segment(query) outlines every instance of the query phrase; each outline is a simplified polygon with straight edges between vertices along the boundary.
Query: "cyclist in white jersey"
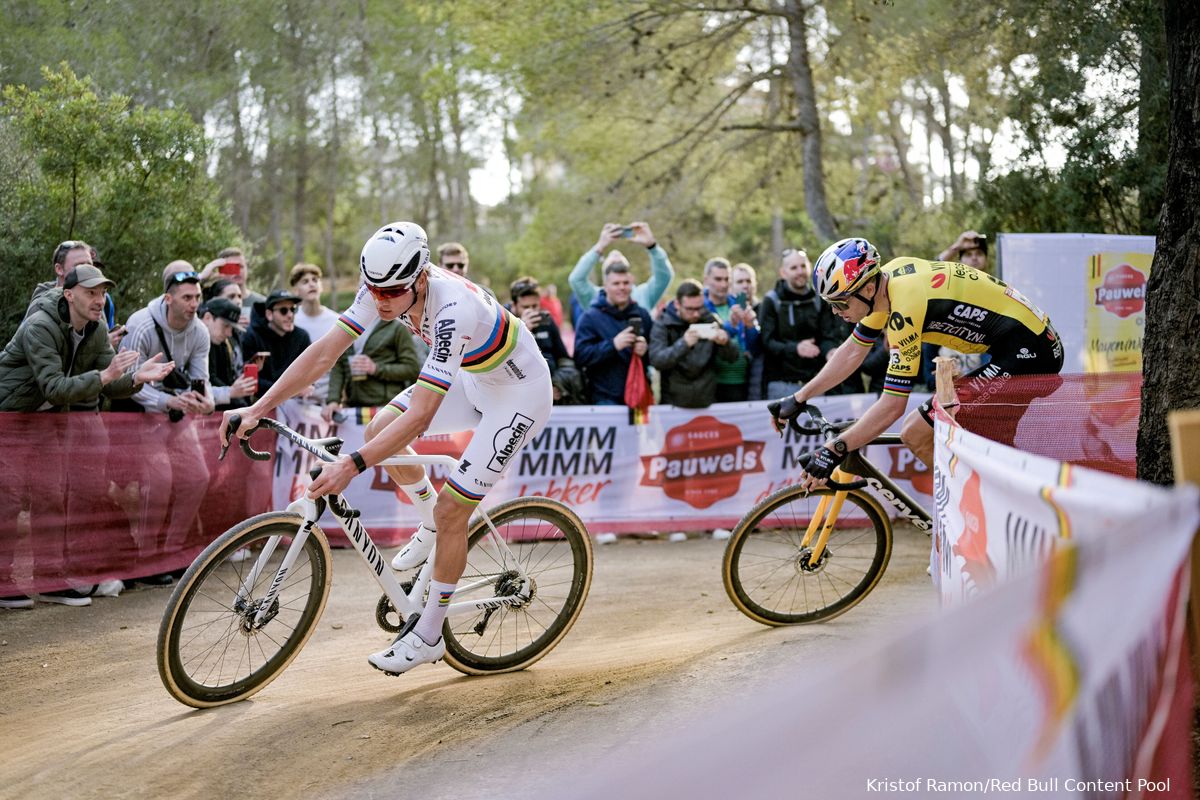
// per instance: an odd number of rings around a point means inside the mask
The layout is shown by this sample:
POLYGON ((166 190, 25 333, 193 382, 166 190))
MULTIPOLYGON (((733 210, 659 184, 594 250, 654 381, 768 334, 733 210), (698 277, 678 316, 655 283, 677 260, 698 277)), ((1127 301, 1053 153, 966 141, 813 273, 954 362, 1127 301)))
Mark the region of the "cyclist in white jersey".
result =
POLYGON ((531 332, 488 294, 467 280, 430 263, 426 232, 414 223, 397 222, 379 229, 364 246, 361 259, 362 287, 334 328, 304 351, 264 396, 251 406, 236 410, 242 420, 237 435, 242 438, 259 419, 328 370, 350 344, 380 320, 398 319, 431 346, 416 383, 396 396, 367 426, 363 448, 326 465, 309 489, 309 497, 340 493, 357 474, 399 452, 412 452, 409 445, 423 433, 450 433, 473 429, 475 434, 437 497, 422 466, 385 467, 389 474, 414 502, 423 522, 411 541, 393 560, 393 568, 406 569, 423 563, 438 540, 427 606, 421 614, 411 616, 393 644, 368 658, 373 667, 393 675, 441 659, 445 651, 441 628, 450 599, 467 563, 467 524, 473 510, 516 457, 522 446, 546 425, 553 405, 550 373, 531 332))

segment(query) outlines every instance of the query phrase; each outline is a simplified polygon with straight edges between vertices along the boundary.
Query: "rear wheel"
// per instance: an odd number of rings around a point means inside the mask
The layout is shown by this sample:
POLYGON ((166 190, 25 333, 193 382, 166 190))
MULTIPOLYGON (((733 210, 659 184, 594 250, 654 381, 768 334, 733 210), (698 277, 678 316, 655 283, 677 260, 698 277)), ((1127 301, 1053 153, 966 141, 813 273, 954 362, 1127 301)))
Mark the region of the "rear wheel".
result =
POLYGON ((168 603, 159 631, 157 651, 159 674, 169 693, 182 703, 199 708, 225 704, 248 698, 276 678, 290 663, 311 635, 327 601, 331 582, 329 545, 320 529, 313 526, 298 557, 284 577, 274 601, 261 620, 255 621, 287 551, 302 524, 300 516, 279 511, 250 518, 226 532, 201 553, 182 577, 168 603), (260 569, 252 582, 249 577, 258 564, 260 569), (264 558, 263 553, 273 545, 273 550, 264 558), (248 590, 239 597, 242 585, 248 590))
POLYGON ((501 596, 518 598, 515 604, 447 616, 443 629, 447 663, 467 675, 518 671, 536 662, 557 645, 577 619, 589 591, 593 568, 592 546, 585 527, 572 510, 557 501, 539 497, 522 497, 497 506, 488 513, 511 555, 511 559, 489 541, 487 524, 477 519, 469 530, 468 564, 453 598, 453 603, 501 596))
POLYGON ((801 545, 809 522, 822 499, 834 493, 826 488, 808 492, 795 485, 776 492, 754 507, 737 525, 727 544, 722 567, 723 583, 732 602, 747 616, 769 626, 818 622, 838 616, 857 604, 874 588, 886 568, 892 548, 892 529, 887 517, 873 497, 861 491, 848 492, 822 555, 814 560, 813 549, 819 529, 807 545, 801 545))

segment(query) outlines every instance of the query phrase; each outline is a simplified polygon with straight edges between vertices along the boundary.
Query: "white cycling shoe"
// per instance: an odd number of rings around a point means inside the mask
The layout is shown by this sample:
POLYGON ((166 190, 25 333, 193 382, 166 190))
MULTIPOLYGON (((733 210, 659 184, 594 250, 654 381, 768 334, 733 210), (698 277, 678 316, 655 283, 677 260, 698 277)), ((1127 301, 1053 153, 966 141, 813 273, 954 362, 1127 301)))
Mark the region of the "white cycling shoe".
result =
POLYGON ((434 546, 436 538, 436 531, 429 530, 422 524, 401 551, 396 554, 391 563, 391 567, 395 570, 405 570, 414 568, 424 563, 428 558, 434 546))
POLYGON ((387 648, 368 657, 368 662, 375 668, 393 676, 398 676, 422 664, 433 663, 442 659, 445 654, 444 638, 440 637, 435 644, 428 644, 413 630, 406 630, 387 648))

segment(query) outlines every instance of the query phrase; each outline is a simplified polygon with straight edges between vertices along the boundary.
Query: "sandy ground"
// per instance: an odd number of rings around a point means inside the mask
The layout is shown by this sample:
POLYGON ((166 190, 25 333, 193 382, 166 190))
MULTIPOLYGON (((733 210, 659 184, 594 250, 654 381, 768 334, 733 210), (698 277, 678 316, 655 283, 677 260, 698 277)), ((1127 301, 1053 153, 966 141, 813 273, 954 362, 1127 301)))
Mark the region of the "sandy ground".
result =
POLYGON ((655 741, 713 709, 781 681, 797 680, 795 661, 814 663, 878 641, 935 612, 936 600, 927 576, 928 538, 910 528, 899 528, 888 574, 864 603, 834 621, 814 626, 768 629, 741 615, 725 596, 719 575, 724 542, 629 540, 596 548, 596 575, 580 620, 557 648, 527 672, 470 679, 439 663, 393 679, 371 669, 364 658, 389 640, 372 619, 379 590, 353 551, 335 551, 333 593, 316 633, 286 673, 249 701, 200 712, 180 705, 165 692, 156 673, 154 646, 167 589, 140 589, 80 609, 39 604, 33 611, 0 611, 0 729, 4 745, 0 768, 0 796, 15 798, 407 797, 505 800, 554 796, 565 774, 594 766, 631 743, 655 741))

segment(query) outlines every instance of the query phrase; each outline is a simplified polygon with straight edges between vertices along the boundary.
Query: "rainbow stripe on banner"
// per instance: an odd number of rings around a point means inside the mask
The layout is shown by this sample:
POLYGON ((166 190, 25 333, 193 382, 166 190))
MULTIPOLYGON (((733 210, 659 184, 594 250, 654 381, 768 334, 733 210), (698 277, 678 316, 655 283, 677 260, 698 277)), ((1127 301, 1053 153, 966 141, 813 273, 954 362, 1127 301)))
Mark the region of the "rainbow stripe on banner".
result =
POLYGON ((1040 496, 1055 512, 1059 528, 1058 535, 1066 540, 1072 537, 1070 519, 1063 509, 1054 501, 1053 494, 1055 488, 1068 488, 1074 483, 1070 463, 1062 462, 1059 469, 1057 487, 1045 486, 1040 491, 1040 496))
POLYGON ((1071 709, 1080 691, 1080 665, 1059 628, 1059 617, 1064 605, 1076 587, 1078 574, 1078 554, 1074 545, 1058 549, 1050 558, 1042 587, 1042 617, 1028 635, 1023 645, 1023 656, 1037 683, 1043 703, 1043 720, 1037 739, 1029 755, 1030 769, 1035 768, 1050 752, 1058 738, 1059 730, 1071 709))

